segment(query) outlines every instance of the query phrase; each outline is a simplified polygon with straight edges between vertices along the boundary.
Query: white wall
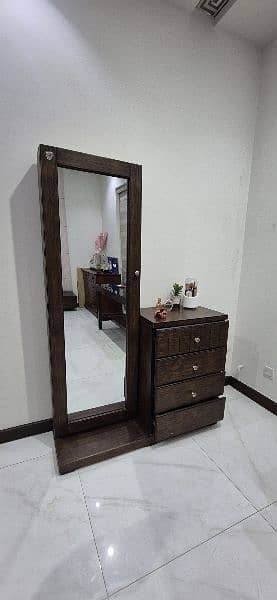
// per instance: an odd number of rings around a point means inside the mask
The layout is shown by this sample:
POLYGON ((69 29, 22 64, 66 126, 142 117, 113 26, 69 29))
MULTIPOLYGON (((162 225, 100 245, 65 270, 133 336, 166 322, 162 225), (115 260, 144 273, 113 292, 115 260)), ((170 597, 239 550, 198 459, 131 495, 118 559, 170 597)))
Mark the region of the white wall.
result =
POLYGON ((119 206, 117 200, 116 189, 125 183, 126 183, 126 180, 113 177, 102 177, 101 197, 102 219, 102 232, 108 232, 108 236, 106 252, 107 256, 117 257, 119 260, 119 265, 121 265, 121 248, 120 233, 119 210, 119 206))
POLYGON ((191 274, 199 279, 203 304, 229 312, 231 321, 230 344, 231 349, 240 272, 242 245, 252 152, 259 74, 259 61, 255 50, 249 45, 159 0, 12 0, 2 0, 0 8, 1 117, 1 277, 3 289, 0 299, 0 333, 4 351, 1 361, 1 394, 0 423, 3 428, 51 416, 50 388, 36 167, 36 149, 40 142, 143 164, 142 305, 152 305, 157 296, 166 294, 173 282, 191 274))
POLYGON ((277 41, 264 52, 261 90, 249 200, 246 224, 245 241, 235 338, 232 369, 234 375, 247 384, 276 401, 277 397, 277 269, 277 148, 277 41), (271 381, 263 377, 263 370, 265 365, 275 368, 275 379, 271 381), (245 365, 238 376, 237 365, 245 365))
POLYGON ((67 222, 69 255, 70 260, 72 287, 73 292, 77 295, 77 267, 90 267, 89 262, 95 251, 95 240, 102 230, 101 185, 101 176, 94 174, 65 169, 59 169, 63 172, 64 186, 64 193, 67 222))

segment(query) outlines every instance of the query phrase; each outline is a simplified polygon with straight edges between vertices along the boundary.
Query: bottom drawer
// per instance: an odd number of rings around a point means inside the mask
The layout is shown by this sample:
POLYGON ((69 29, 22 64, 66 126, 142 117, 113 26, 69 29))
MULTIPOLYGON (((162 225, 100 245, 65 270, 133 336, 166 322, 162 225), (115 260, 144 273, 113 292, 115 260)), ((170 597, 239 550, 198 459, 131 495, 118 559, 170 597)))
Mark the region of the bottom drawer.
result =
POLYGON ((201 404, 169 412, 162 415, 156 415, 155 420, 155 441, 157 442, 189 432, 199 428, 214 424, 218 421, 223 419, 225 406, 225 398, 222 397, 204 402, 201 404))

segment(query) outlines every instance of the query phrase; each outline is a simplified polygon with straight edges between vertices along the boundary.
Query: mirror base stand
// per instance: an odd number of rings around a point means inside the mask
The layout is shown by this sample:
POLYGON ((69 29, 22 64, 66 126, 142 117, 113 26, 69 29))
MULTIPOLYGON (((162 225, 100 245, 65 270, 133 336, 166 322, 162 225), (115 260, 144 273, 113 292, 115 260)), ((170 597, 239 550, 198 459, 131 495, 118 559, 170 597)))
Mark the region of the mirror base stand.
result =
POLYGON ((153 435, 147 434, 136 420, 129 420, 121 423, 100 428, 97 430, 70 435, 62 438, 56 438, 55 441, 58 465, 60 474, 64 474, 75 470, 81 467, 87 466, 130 451, 153 444, 153 435))

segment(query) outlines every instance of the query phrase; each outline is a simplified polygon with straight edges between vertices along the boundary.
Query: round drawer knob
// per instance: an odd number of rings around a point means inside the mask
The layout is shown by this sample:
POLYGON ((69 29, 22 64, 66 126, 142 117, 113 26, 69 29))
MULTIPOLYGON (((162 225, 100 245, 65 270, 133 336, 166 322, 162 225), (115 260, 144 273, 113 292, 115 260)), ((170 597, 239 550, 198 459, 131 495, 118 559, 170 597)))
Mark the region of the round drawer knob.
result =
POLYGON ((197 397, 197 393, 196 392, 192 392, 192 397, 195 398, 197 397))
POLYGON ((193 370, 196 371, 197 371, 199 367, 197 366, 199 365, 193 365, 193 370))
POLYGON ((196 344, 200 343, 200 337, 195 337, 194 339, 195 343, 198 343, 196 344))

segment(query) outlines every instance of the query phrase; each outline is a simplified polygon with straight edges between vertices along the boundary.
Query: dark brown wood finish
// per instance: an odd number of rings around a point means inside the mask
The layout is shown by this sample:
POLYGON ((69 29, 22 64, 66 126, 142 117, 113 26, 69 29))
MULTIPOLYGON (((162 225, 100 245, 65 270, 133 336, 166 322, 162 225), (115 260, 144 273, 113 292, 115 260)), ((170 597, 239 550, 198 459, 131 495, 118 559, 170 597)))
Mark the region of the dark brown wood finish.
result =
POLYGON ((174 327, 157 330, 156 337, 156 355, 158 358, 191 352, 191 353, 212 348, 216 348, 225 346, 227 342, 228 332, 228 322, 224 321, 222 322, 182 327, 174 327))
POLYGON ((97 297, 97 285, 102 284, 106 284, 110 283, 115 284, 121 284, 121 276, 118 274, 113 274, 108 272, 98 271, 95 269, 90 269, 86 268, 82 270, 84 283, 85 297, 85 307, 97 317, 98 316, 97 297))
POLYGON ((177 382, 187 378, 197 377, 219 372, 224 372, 225 365, 226 351, 225 347, 219 349, 209 350, 191 354, 184 354, 173 357, 157 359, 155 369, 155 385, 158 386, 174 382, 177 382))
POLYGON ((78 305, 77 300, 77 296, 71 291, 63 291, 63 307, 64 311, 67 310, 74 310, 76 309, 78 305))
POLYGON ((155 341, 150 323, 146 319, 141 319, 140 328, 140 350, 139 373, 139 418, 142 425, 148 433, 153 430, 153 401, 154 379, 155 349, 155 341))
POLYGON ((128 326, 126 330, 126 348, 128 359, 128 367, 126 370, 126 381, 125 392, 129 402, 126 402, 126 407, 128 418, 132 418, 138 415, 138 380, 139 346, 140 308, 140 280, 141 258, 141 212, 142 190, 142 167, 132 164, 130 167, 130 176, 128 182, 128 205, 127 228, 127 269, 126 292, 126 304, 127 320, 128 326))
POLYGON ((60 473, 63 474, 88 465, 149 445, 153 442, 153 436, 145 434, 144 430, 140 427, 136 420, 130 420, 122 423, 97 429, 92 436, 91 432, 79 433, 75 435, 56 439, 57 456, 60 473))
POLYGON ((218 374, 195 378, 159 387, 155 389, 154 406, 154 410, 156 414, 166 412, 183 406, 195 404, 207 399, 221 395, 224 393, 224 386, 225 378, 224 373, 218 373, 218 374))
POLYGON ((68 414, 68 426, 69 434, 73 434, 84 431, 89 431, 91 432, 101 427, 112 425, 116 423, 120 423, 126 419, 126 408, 125 403, 123 400, 122 402, 114 403, 111 411, 111 405, 103 406, 68 414))
POLYGON ((46 282, 49 339, 52 389, 53 411, 53 424, 55 435, 60 436, 67 434, 67 407, 64 329, 63 301, 60 232, 58 186, 58 169, 56 148, 49 146, 40 146, 38 150, 38 162, 39 184, 42 218, 42 223, 44 246, 44 258, 46 282))
POLYGON ((141 318, 146 320, 155 329, 162 329, 170 326, 170 328, 184 326, 211 322, 226 321, 228 320, 228 315, 203 307, 199 307, 195 309, 190 309, 182 308, 169 311, 165 320, 160 320, 155 317, 155 308, 153 307, 141 309, 141 318))
POLYGON ((57 162, 59 167, 93 173, 122 178, 129 179, 131 178, 131 170, 133 166, 136 170, 140 166, 118 160, 98 156, 71 150, 60 148, 56 148, 57 162))
POLYGON ((230 385, 249 398, 275 415, 277 415, 277 402, 275 402, 268 397, 259 392, 253 388, 247 385, 235 378, 231 376, 226 378, 226 385, 230 385))
POLYGON ((48 302, 48 313, 53 405, 53 423, 56 437, 61 437, 86 429, 90 429, 133 417, 138 414, 138 369, 140 282, 140 241, 141 219, 141 181, 142 173, 141 166, 120 161, 49 146, 40 145, 38 152, 39 181, 42 210, 46 282, 48 302), (79 414, 76 419, 68 418, 67 412, 63 309, 59 212, 58 185, 58 167, 73 169, 128 179, 128 202, 127 273, 127 346, 126 369, 126 401, 124 409, 110 405, 110 410, 104 410, 99 414, 79 414))
POLYGON ((210 424, 222 418, 224 413, 224 404, 219 396, 224 392, 226 349, 227 345, 228 325, 227 315, 201 307, 195 310, 181 309, 168 313, 166 321, 155 319, 153 308, 142 310, 141 324, 140 363, 140 381, 139 398, 145 425, 150 431, 154 424, 155 437, 156 441, 210 424), (212 404, 206 402, 212 400, 212 404))
POLYGON ((225 402, 225 398, 223 397, 204 402, 197 406, 193 406, 177 410, 161 415, 156 415, 155 441, 157 442, 189 432, 204 427, 214 424, 218 421, 223 419, 224 415, 225 402))
POLYGON ((99 329, 103 329, 102 328, 103 321, 112 321, 116 322, 124 328, 126 327, 126 318, 123 312, 123 305, 126 305, 125 297, 119 296, 121 295, 116 295, 108 290, 103 288, 103 286, 97 286, 97 303, 98 321, 98 325, 99 329))
POLYGON ((0 430, 0 444, 10 442, 19 439, 52 431, 53 427, 53 423, 52 419, 46 419, 39 421, 33 422, 9 428, 0 430))

